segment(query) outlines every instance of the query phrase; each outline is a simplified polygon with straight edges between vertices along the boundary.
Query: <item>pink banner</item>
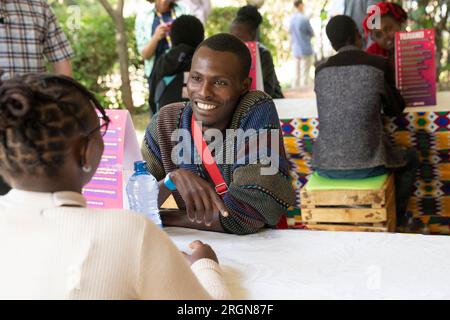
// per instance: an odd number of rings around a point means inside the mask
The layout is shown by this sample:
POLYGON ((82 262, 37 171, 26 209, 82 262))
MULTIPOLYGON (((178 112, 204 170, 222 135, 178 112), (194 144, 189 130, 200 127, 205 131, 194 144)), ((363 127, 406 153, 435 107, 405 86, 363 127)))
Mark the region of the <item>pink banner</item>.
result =
POLYGON ((396 32, 396 76, 397 86, 405 100, 408 106, 427 106, 436 105, 436 74, 435 51, 435 34, 434 29, 426 29, 422 30, 417 30, 410 32, 396 32))
POLYGON ((127 180, 132 172, 132 166, 133 162, 141 159, 139 148, 130 115, 127 110, 105 110, 111 121, 107 132, 103 139, 105 147, 100 164, 94 176, 90 182, 83 190, 83 194, 87 200, 88 206, 94 208, 126 208, 127 206, 124 188, 127 180))

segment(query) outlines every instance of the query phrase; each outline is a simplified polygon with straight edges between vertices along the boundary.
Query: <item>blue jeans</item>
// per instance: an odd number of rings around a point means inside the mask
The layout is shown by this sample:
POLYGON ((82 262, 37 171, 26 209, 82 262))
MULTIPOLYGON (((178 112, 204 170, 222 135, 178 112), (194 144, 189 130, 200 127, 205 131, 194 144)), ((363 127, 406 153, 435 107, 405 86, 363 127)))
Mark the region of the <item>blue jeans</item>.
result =
POLYGON ((363 169, 339 170, 327 169, 323 169, 317 168, 315 171, 321 176, 332 179, 362 179, 382 175, 386 173, 387 169, 383 166, 378 166, 378 167, 363 169))
POLYGON ((415 149, 402 150, 403 155, 407 162, 406 165, 400 168, 388 169, 383 166, 379 166, 374 168, 346 170, 332 170, 316 168, 315 171, 322 176, 333 179, 361 179, 381 175, 389 171, 393 172, 395 177, 396 203, 396 208, 398 223, 400 225, 406 223, 406 211, 409 198, 411 197, 416 179, 417 173, 420 163, 418 155, 415 149))

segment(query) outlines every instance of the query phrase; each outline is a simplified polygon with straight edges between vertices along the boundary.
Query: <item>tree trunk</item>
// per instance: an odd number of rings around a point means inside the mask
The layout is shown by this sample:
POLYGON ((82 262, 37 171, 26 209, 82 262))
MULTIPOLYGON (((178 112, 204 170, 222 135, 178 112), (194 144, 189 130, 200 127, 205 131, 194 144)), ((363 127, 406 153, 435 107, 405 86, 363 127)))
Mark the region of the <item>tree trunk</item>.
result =
POLYGON ((110 3, 106 0, 99 0, 114 22, 116 30, 116 49, 119 59, 121 78, 122 85, 121 86, 122 100, 126 108, 131 112, 134 106, 132 96, 132 92, 130 83, 129 70, 128 71, 129 64, 128 45, 128 41, 126 33, 125 21, 123 16, 124 0, 119 0, 117 4, 117 8, 114 10, 110 3))
MULTIPOLYGON (((437 24, 435 28, 436 32, 436 56, 437 72, 436 77, 437 77, 436 81, 439 82, 441 72, 442 72, 445 66, 441 64, 441 60, 443 56, 443 41, 444 31, 447 31, 447 22, 449 14, 449 8, 446 9, 445 13, 442 12, 443 7, 445 2, 448 6, 448 1, 443 1, 443 3, 440 3, 440 22, 437 24)), ((438 11, 437 8, 436 11, 438 11)))
POLYGON ((120 69, 122 84, 121 89, 122 95, 122 99, 124 103, 126 108, 131 112, 134 106, 132 96, 132 92, 130 83, 129 70, 128 40, 126 32, 125 23, 123 16, 119 16, 121 17, 117 17, 116 26, 117 33, 116 36, 116 48, 118 55, 119 59, 120 69))

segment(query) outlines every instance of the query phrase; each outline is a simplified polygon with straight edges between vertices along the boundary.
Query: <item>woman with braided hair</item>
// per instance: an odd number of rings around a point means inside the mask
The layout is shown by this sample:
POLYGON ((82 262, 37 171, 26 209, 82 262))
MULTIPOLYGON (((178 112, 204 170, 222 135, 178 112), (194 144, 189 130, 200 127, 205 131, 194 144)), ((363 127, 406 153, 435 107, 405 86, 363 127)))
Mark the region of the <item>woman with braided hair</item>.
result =
POLYGON ((380 20, 380 29, 371 27, 371 22, 376 11, 374 10, 367 15, 363 22, 363 26, 365 33, 366 39, 370 36, 374 42, 373 44, 368 47, 366 51, 370 54, 383 56, 390 59, 390 60, 394 65, 395 54, 394 56, 395 42, 395 33, 402 30, 403 25, 407 22, 407 14, 401 6, 395 3, 385 2, 379 2, 376 6, 378 7, 381 15, 380 20))
POLYGON ((86 201, 81 194, 82 188, 92 178, 100 161, 103 150, 102 134, 106 133, 109 122, 107 115, 95 97, 81 85, 70 78, 44 74, 28 74, 0 83, 0 174, 13 188, 8 194, 0 198, 0 255, 2 259, 0 266, 0 299, 202 299, 226 297, 228 293, 223 284, 216 256, 210 247, 198 241, 191 243, 193 254, 183 256, 164 233, 141 215, 125 210, 86 209, 86 201))

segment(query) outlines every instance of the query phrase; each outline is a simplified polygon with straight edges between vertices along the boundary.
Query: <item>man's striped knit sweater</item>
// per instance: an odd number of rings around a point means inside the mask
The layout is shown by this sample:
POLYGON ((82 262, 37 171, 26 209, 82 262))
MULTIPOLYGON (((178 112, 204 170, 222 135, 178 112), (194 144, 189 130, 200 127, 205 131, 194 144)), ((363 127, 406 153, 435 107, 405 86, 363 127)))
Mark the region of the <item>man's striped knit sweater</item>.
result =
MULTIPOLYGON (((228 217, 220 217, 223 228, 228 232, 238 234, 246 234, 253 233, 266 226, 275 226, 280 218, 295 201, 295 195, 289 174, 289 168, 284 149, 278 115, 272 100, 269 96, 261 92, 254 91, 246 94, 240 101, 233 116, 228 129, 241 129, 245 131, 253 129, 255 134, 260 136, 264 129, 277 129, 278 157, 279 168, 277 173, 273 175, 261 175, 261 169, 266 166, 260 163, 259 158, 256 164, 246 162, 242 164, 238 161, 218 165, 229 188, 228 192, 223 199, 226 206, 230 213, 228 217)), ((172 151, 177 143, 170 140, 174 129, 187 129, 191 133, 191 126, 192 108, 190 102, 169 105, 162 108, 159 113, 155 115, 147 129, 142 148, 142 152, 150 171, 158 181, 163 180, 167 173, 179 168, 189 170, 212 183, 203 165, 199 164, 175 164, 172 158, 172 151)), ((219 153, 215 155, 216 159, 227 154, 229 143, 223 143, 219 153)), ((174 196, 179 208, 184 209, 185 205, 179 194, 175 191, 174 196)), ((248 152, 249 147, 237 144, 233 152, 236 160, 239 149, 248 152)), ((192 160, 198 156, 192 144, 192 160)), ((244 154, 247 159, 249 154, 244 154)), ((274 156, 268 151, 268 155, 274 156)), ((241 143, 246 143, 244 139, 241 143)))

